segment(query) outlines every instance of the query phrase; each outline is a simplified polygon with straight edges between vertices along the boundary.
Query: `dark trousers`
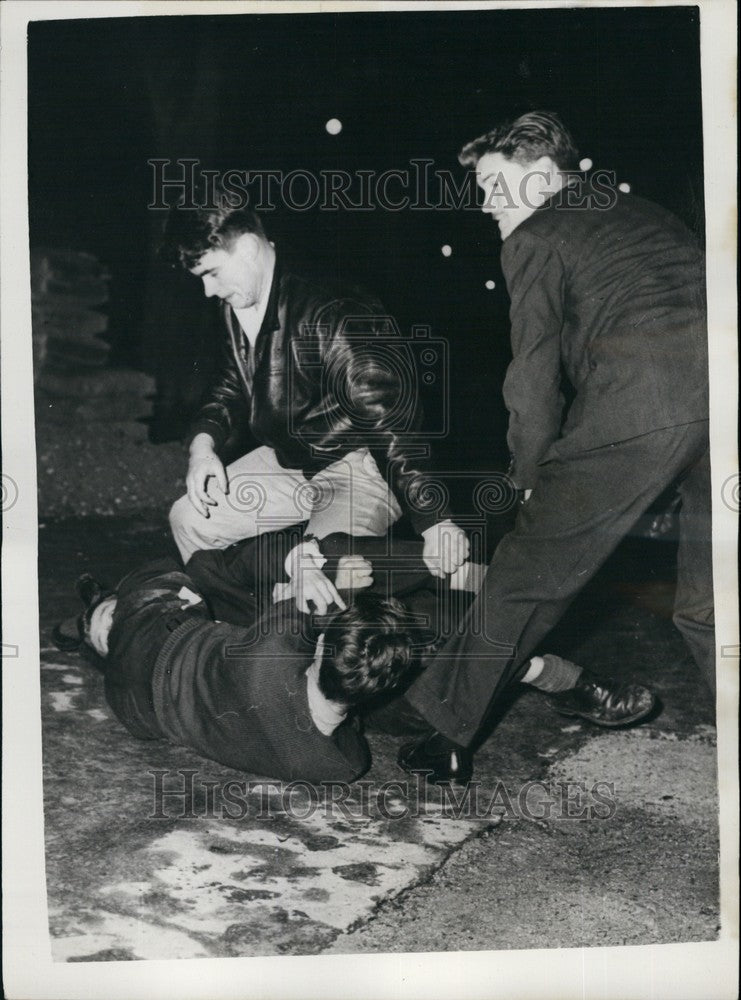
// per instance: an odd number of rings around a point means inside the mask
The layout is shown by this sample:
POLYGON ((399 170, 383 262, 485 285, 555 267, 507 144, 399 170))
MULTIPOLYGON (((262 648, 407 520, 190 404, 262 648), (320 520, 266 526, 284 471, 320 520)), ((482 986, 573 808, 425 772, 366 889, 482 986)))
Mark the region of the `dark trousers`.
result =
POLYGON ((155 739, 164 737, 154 710, 152 676, 159 653, 172 632, 189 619, 206 620, 210 618, 203 602, 191 608, 184 608, 178 593, 183 586, 195 591, 193 581, 180 570, 173 559, 166 558, 148 563, 125 576, 116 590, 118 600, 109 640, 109 654, 105 662, 105 689, 106 699, 120 722, 135 736, 142 739, 155 739))
POLYGON ((715 656, 712 577, 709 464, 706 421, 656 431, 630 440, 571 455, 558 443, 542 466, 536 490, 520 511, 514 530, 499 543, 481 590, 456 634, 442 648, 407 692, 406 698, 437 729, 462 746, 471 743, 496 696, 522 673, 523 665, 577 595, 653 501, 672 484, 677 482, 682 500, 675 620, 713 691, 715 680, 715 656))

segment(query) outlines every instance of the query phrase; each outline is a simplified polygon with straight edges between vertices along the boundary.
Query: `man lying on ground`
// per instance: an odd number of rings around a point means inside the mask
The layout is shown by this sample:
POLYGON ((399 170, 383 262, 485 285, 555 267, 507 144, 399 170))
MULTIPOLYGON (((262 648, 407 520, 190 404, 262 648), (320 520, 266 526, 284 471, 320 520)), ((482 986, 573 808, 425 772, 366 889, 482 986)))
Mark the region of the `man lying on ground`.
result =
MULTIPOLYGON (((218 617, 237 622, 249 620, 256 600, 267 601, 272 597, 295 598, 299 607, 307 608, 306 601, 321 602, 321 612, 331 605, 330 580, 349 552, 365 561, 363 581, 382 596, 402 599, 413 618, 433 639, 420 650, 422 667, 434 660, 436 650, 454 638, 482 584, 486 567, 469 561, 444 580, 432 576, 424 562, 422 540, 381 537, 351 537, 337 532, 320 540, 312 539, 295 548, 285 534, 277 533, 242 542, 225 550, 196 552, 186 567, 218 617), (283 565, 291 583, 275 584, 283 565)), ((547 694, 552 708, 564 716, 577 717, 607 728, 631 725, 647 717, 655 708, 655 698, 645 686, 601 677, 555 654, 532 655, 524 667, 521 681, 547 694)), ((393 734, 425 732, 429 726, 403 695, 406 688, 419 683, 425 670, 411 672, 384 706, 365 713, 366 721, 393 734)), ((465 757, 446 756, 446 769, 440 780, 465 781, 471 775, 465 757)), ((432 768, 431 779, 439 777, 432 768)))
POLYGON ((142 739, 166 739, 237 770, 288 780, 352 781, 367 770, 371 755, 354 716, 359 706, 372 701, 399 684, 415 664, 404 605, 371 593, 357 593, 351 603, 319 625, 287 600, 275 605, 249 628, 214 621, 193 580, 169 558, 147 564, 124 577, 115 592, 106 592, 89 576, 81 577, 77 589, 87 608, 79 618, 62 624, 54 633, 58 647, 69 650, 85 642, 102 658, 107 702, 130 733, 142 739))
MULTIPOLYGON (((431 576, 424 561, 422 540, 359 539, 338 533, 297 547, 281 533, 249 539, 228 549, 197 552, 182 572, 172 559, 154 561, 126 576, 114 593, 106 592, 88 575, 77 582, 86 612, 56 629, 55 640, 61 648, 73 649, 85 642, 103 658, 106 698, 118 718, 134 736, 145 739, 166 738, 221 763, 249 772, 289 780, 355 780, 369 767, 370 755, 357 723, 361 712, 375 726, 395 734, 418 731, 427 725, 400 694, 413 680, 421 659, 450 636, 481 583, 482 567, 468 562, 444 580, 431 576), (299 609, 322 599, 318 577, 334 580, 331 598, 316 616, 299 609)), ((605 726, 627 725, 643 718, 653 709, 654 699, 646 688, 603 681, 557 656, 532 657, 524 681, 553 694, 554 709, 605 726), (588 683, 604 695, 585 709, 572 694, 588 683)), ((451 773, 450 780, 466 780, 466 774, 451 773)))

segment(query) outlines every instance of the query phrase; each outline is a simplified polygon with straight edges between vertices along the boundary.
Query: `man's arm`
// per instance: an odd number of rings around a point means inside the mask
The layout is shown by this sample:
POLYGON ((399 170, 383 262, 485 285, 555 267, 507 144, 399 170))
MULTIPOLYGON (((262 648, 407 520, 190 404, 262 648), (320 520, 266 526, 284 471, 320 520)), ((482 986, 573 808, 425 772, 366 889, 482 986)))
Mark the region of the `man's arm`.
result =
POLYGON ((326 348, 325 369, 333 374, 332 385, 337 400, 328 400, 328 409, 339 402, 347 429, 346 438, 355 447, 367 446, 401 506, 425 541, 425 556, 430 572, 438 576, 454 571, 468 556, 468 541, 464 532, 450 521, 448 508, 440 505, 429 456, 417 436, 422 424, 422 410, 416 378, 415 359, 408 354, 410 346, 388 334, 388 322, 379 325, 380 304, 376 313, 366 304, 348 301, 334 304, 321 320, 331 332, 326 348), (366 315, 361 336, 348 336, 343 321, 350 315, 356 321, 366 315))
POLYGON ((219 379, 211 389, 210 397, 193 420, 190 435, 189 464, 186 479, 187 495, 196 510, 208 518, 208 508, 217 502, 209 492, 209 482, 212 478, 223 493, 228 493, 228 483, 224 467, 218 453, 238 425, 246 424, 247 416, 244 380, 240 373, 233 327, 225 306, 224 317, 226 331, 222 346, 222 365, 219 379))
POLYGON ((285 532, 277 531, 245 539, 223 550, 212 549, 196 551, 186 565, 186 571, 208 602, 216 618, 236 624, 252 624, 262 609, 270 606, 274 584, 285 579, 284 562, 296 541, 285 532))
POLYGON ((294 548, 287 558, 285 568, 290 583, 278 585, 277 600, 294 599, 299 610, 308 611, 307 600, 311 600, 320 614, 324 614, 333 602, 344 609, 341 592, 348 597, 352 591, 371 587, 384 595, 405 598, 420 591, 434 589, 436 585, 423 559, 423 543, 421 539, 395 540, 390 549, 388 536, 353 536, 343 533, 334 533, 319 540, 313 539, 294 548))
POLYGON ((565 277, 560 255, 546 242, 524 231, 516 231, 505 241, 502 251, 502 267, 511 299, 511 334, 513 358, 506 375, 503 392, 510 416, 507 440, 512 458, 510 474, 516 487, 521 490, 531 490, 537 482, 537 466, 550 445, 560 434, 564 400, 560 386, 561 334, 564 318, 565 277))
POLYGON ((247 414, 245 393, 246 389, 245 381, 240 371, 240 362, 237 357, 237 334, 234 329, 229 307, 224 305, 222 315, 225 330, 221 345, 221 365, 219 377, 210 390, 209 398, 196 415, 191 426, 191 437, 204 433, 211 436, 214 448, 218 453, 235 429, 243 423, 247 414))

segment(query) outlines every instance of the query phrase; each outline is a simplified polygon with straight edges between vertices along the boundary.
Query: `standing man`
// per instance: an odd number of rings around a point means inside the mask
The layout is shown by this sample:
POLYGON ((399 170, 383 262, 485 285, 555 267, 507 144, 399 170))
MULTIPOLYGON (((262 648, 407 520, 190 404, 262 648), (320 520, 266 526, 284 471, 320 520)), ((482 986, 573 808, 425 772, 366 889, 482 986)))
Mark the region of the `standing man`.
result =
POLYGON ((694 238, 680 221, 654 203, 591 184, 576 173, 578 156, 572 140, 557 115, 534 111, 465 145, 460 155, 461 164, 473 166, 486 199, 482 210, 496 220, 503 241, 502 266, 509 293, 513 357, 503 391, 510 414, 508 440, 512 456, 511 475, 524 500, 513 531, 501 541, 462 634, 451 639, 406 696, 436 730, 425 741, 402 748, 399 761, 404 768, 431 768, 433 779, 471 776, 470 745, 492 701, 512 679, 525 680, 553 694, 557 706, 594 721, 630 719, 633 695, 572 669, 543 669, 535 676, 526 659, 646 509, 670 484, 677 484, 682 500, 675 621, 713 691, 715 678, 708 436, 708 380, 703 258, 694 238), (562 378, 570 383, 572 402, 565 411, 562 378))
POLYGON ((466 534, 438 511, 425 511, 425 464, 408 435, 421 425, 415 378, 405 378, 389 339, 389 323, 380 304, 364 297, 339 295, 284 268, 257 215, 246 207, 229 207, 227 200, 217 196, 212 205, 192 210, 172 209, 165 241, 173 257, 203 282, 205 295, 222 300, 226 347, 223 374, 194 422, 186 484, 188 494, 176 502, 169 513, 172 530, 184 562, 198 549, 226 548, 234 542, 278 527, 307 522, 307 534, 319 539, 334 531, 355 535, 382 535, 405 511, 424 538, 424 561, 437 577, 454 572, 469 556, 466 534), (231 434, 248 429, 257 446, 225 469, 218 455, 231 434))

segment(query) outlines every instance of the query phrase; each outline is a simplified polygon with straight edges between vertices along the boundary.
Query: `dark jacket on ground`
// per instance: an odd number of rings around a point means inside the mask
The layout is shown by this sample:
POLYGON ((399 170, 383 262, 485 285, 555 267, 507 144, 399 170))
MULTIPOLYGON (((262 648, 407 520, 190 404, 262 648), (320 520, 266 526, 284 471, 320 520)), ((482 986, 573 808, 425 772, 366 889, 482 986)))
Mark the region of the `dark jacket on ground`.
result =
POLYGON ((275 605, 250 628, 213 622, 203 602, 188 609, 178 594, 183 585, 198 594, 194 580, 177 569, 173 560, 159 560, 128 575, 118 587, 118 602, 110 635, 105 678, 106 696, 113 710, 130 732, 141 738, 166 738, 175 744, 189 747, 203 756, 239 770, 285 780, 352 781, 369 767, 369 750, 354 721, 345 720, 330 737, 322 734, 310 718, 305 673, 315 654, 315 636, 309 616, 299 614, 291 604, 275 605))
POLYGON ((444 515, 426 506, 423 485, 429 462, 420 455, 421 412, 414 355, 379 302, 366 297, 339 294, 282 269, 277 262, 265 315, 252 355, 232 307, 222 305, 226 332, 224 365, 220 379, 192 426, 192 436, 203 431, 211 435, 218 451, 235 430, 247 427, 257 444, 273 447, 282 467, 302 470, 308 478, 356 448, 367 446, 401 506, 420 532, 444 515))
POLYGON ((510 412, 508 440, 513 459, 511 474, 519 489, 530 489, 537 483, 538 465, 550 453, 564 455, 622 441, 656 430, 704 419, 708 416, 707 342, 703 259, 695 238, 677 218, 658 206, 635 196, 580 187, 562 189, 525 221, 504 241, 500 260, 510 296, 513 358, 504 386, 505 401, 510 412), (562 373, 576 394, 563 423, 562 373))

